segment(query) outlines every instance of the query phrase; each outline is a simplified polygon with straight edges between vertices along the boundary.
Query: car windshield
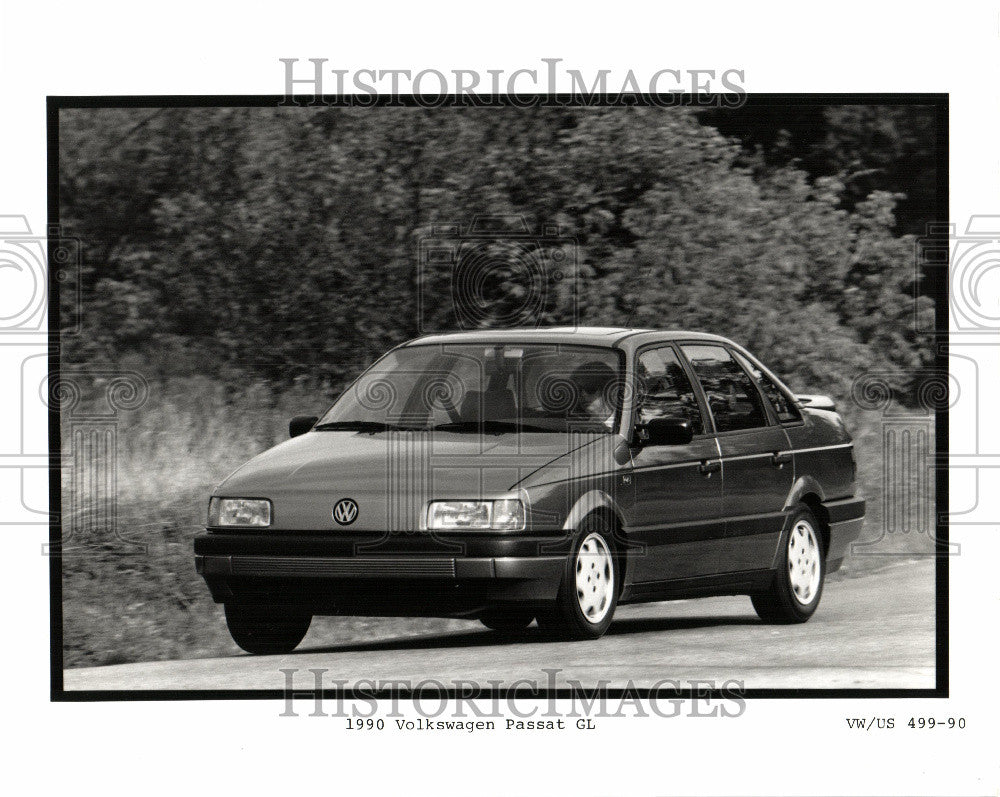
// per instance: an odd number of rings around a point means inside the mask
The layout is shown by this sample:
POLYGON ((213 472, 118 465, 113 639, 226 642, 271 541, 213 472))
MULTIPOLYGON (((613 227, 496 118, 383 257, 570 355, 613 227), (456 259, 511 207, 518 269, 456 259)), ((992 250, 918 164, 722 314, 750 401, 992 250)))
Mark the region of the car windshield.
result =
POLYGON ((373 365, 340 398, 314 428, 318 430, 376 431, 421 429, 445 432, 499 434, 517 431, 555 433, 579 432, 610 433, 615 429, 619 416, 624 357, 620 351, 607 348, 559 344, 481 344, 420 345, 394 350, 373 365))

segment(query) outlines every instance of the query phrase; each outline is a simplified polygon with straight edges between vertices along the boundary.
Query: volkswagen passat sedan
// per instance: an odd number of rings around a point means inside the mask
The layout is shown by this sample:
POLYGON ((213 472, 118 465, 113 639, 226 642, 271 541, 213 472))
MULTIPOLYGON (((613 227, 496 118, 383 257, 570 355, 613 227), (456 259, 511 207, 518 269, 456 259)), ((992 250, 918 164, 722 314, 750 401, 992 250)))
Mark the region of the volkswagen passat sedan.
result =
POLYGON ((596 638, 605 633, 619 604, 716 595, 748 594, 763 621, 778 623, 805 622, 818 607, 825 575, 841 566, 848 544, 860 534, 865 504, 856 494, 853 443, 830 399, 795 395, 747 350, 724 338, 707 334, 630 329, 556 329, 458 332, 420 338, 391 350, 357 379, 322 417, 296 417, 290 424, 291 438, 249 461, 224 480, 210 499, 206 534, 195 539, 195 561, 239 646, 252 653, 289 652, 303 639, 314 615, 380 615, 476 618, 499 632, 517 631, 535 620, 543 629, 565 637, 596 638))

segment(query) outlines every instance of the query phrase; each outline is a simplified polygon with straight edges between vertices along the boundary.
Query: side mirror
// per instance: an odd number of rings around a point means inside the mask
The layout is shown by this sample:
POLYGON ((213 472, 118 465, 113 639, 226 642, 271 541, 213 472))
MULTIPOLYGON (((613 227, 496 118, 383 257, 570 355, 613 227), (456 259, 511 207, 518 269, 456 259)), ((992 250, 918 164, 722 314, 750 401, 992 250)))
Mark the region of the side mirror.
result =
POLYGON ((644 438, 640 438, 644 445, 684 445, 690 443, 693 438, 693 432, 690 420, 674 417, 653 418, 643 426, 645 433, 644 438))
POLYGON ((836 411, 836 406, 833 399, 824 395, 797 395, 796 398, 802 405, 814 409, 832 411, 836 411))
POLYGON ((311 430, 318 420, 318 416, 295 416, 289 423, 289 434, 291 438, 299 436, 311 430))

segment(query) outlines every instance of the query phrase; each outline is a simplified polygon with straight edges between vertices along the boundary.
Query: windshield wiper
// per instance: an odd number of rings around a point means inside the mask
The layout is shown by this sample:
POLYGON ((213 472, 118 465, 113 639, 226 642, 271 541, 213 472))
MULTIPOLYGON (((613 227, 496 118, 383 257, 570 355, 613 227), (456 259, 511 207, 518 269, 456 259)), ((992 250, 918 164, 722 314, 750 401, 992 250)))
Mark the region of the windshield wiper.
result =
POLYGON ((551 432, 556 431, 549 428, 528 424, 510 421, 487 420, 483 421, 467 421, 444 423, 432 427, 432 431, 440 431, 461 433, 470 432, 477 433, 481 431, 485 433, 498 434, 509 432, 551 432))
POLYGON ((324 431, 355 431, 373 433, 387 431, 424 431, 427 427, 405 426, 382 422, 357 420, 355 421, 336 421, 319 424, 313 427, 313 430, 324 431))

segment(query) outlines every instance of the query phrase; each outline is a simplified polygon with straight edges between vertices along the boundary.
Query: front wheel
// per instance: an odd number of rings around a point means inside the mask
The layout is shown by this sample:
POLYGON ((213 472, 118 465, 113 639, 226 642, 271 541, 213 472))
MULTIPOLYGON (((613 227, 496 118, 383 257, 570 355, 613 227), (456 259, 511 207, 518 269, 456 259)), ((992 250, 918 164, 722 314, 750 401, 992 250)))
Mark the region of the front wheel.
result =
POLYGON ((311 614, 298 611, 260 606, 226 603, 225 608, 226 621, 232 638, 241 649, 253 654, 278 654, 292 652, 305 636, 312 621, 311 614))
POLYGON ((586 518, 572 548, 572 554, 568 557, 555 604, 537 615, 538 625, 544 630, 572 639, 596 639, 603 635, 611 624, 619 593, 619 570, 614 551, 612 527, 606 519, 598 515, 592 515, 586 518))
POLYGON ((782 554, 781 561, 768 591, 751 597, 755 609, 763 622, 780 624, 801 623, 807 621, 817 609, 821 597, 826 570, 825 555, 817 521, 810 510, 803 507, 794 514, 786 532, 782 537, 782 554))

